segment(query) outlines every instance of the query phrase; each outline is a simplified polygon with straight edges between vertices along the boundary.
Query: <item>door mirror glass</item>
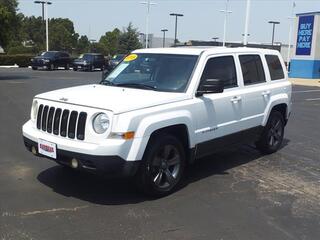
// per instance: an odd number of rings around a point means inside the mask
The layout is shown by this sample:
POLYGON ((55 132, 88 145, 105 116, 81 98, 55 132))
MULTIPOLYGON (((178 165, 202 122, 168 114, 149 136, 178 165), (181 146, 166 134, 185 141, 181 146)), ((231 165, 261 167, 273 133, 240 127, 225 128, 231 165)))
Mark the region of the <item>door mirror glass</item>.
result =
POLYGON ((203 94, 218 93, 222 93, 224 90, 224 83, 222 80, 218 79, 206 79, 201 83, 197 92, 197 97, 205 95, 203 94))

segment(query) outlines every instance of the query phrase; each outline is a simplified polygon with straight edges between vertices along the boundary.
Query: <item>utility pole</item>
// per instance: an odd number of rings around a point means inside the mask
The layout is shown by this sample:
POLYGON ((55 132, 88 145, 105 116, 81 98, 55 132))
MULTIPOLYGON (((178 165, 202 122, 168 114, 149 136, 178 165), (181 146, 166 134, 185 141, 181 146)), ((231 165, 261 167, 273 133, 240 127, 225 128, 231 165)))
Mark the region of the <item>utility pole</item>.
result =
POLYGON ((45 17, 46 19, 46 24, 45 22, 46 30, 46 51, 49 51, 49 37, 48 24, 49 26, 48 19, 48 5, 51 5, 52 3, 53 2, 45 1, 34 1, 34 3, 39 4, 43 5, 42 6, 42 16, 43 22, 45 17))
POLYGON ((223 40, 223 46, 227 45, 226 44, 226 38, 227 26, 227 22, 228 14, 231 14, 232 12, 233 11, 229 11, 229 0, 226 0, 225 9, 226 10, 221 10, 219 11, 225 14, 224 19, 224 25, 223 40))
POLYGON ((291 58, 291 48, 292 36, 293 20, 295 19, 294 15, 294 11, 296 6, 295 1, 292 1, 292 5, 291 16, 289 18, 290 23, 289 26, 289 36, 288 47, 287 64, 287 70, 289 70, 289 65, 291 58))
POLYGON ((268 23, 273 25, 272 36, 272 47, 274 45, 274 41, 275 31, 275 26, 281 23, 277 21, 269 21, 268 23))
POLYGON ((249 34, 248 35, 249 28, 250 16, 251 0, 247 0, 246 13, 245 27, 244 36, 244 46, 247 46, 248 42, 248 38, 249 34))
POLYGON ((163 29, 161 30, 163 33, 163 48, 165 48, 166 32, 169 30, 167 29, 163 29))
POLYGON ((147 7, 146 22, 146 34, 145 32, 146 38, 146 46, 144 47, 149 48, 149 23, 150 11, 150 7, 151 5, 155 5, 157 4, 149 1, 151 0, 147 0, 147 2, 140 2, 141 4, 145 4, 147 7))
POLYGON ((178 17, 182 17, 184 16, 183 14, 175 13, 171 13, 170 16, 174 16, 175 18, 175 35, 174 46, 176 46, 177 42, 177 33, 178 29, 177 31, 178 27, 178 17))

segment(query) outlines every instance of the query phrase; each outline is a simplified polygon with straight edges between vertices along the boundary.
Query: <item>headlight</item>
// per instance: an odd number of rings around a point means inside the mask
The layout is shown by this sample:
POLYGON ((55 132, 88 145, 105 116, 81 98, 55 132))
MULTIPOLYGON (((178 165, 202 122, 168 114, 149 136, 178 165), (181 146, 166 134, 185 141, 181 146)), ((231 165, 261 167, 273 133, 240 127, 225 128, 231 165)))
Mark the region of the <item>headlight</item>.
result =
POLYGON ((87 65, 90 64, 86 61, 82 62, 85 64, 83 65, 87 65))
POLYGON ((49 63, 51 61, 49 59, 45 59, 43 60, 45 63, 49 63))
POLYGON ((104 113, 99 113, 93 120, 93 128, 96 133, 101 134, 105 133, 108 129, 110 125, 110 121, 108 115, 104 113))
POLYGON ((32 104, 31 113, 31 119, 32 121, 36 120, 37 116, 38 108, 38 104, 37 100, 34 100, 32 104))

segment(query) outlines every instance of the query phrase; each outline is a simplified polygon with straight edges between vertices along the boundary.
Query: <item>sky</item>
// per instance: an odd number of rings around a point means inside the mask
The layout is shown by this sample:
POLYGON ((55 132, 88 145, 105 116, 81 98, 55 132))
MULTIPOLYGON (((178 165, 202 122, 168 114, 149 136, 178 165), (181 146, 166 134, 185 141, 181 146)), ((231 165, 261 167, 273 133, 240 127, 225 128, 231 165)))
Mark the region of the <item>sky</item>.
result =
MULTIPOLYGON (((147 0, 49 0, 54 3, 48 7, 49 17, 59 18, 58 17, 71 19, 74 23, 76 32, 82 35, 86 35, 91 39, 99 40, 104 33, 112 30, 116 27, 120 29, 127 26, 131 22, 139 31, 144 33, 146 28, 146 6, 140 3, 147 0)), ((226 0, 151 0, 157 4, 151 6, 149 31, 156 36, 162 36, 161 29, 165 28, 169 30, 167 36, 174 39, 174 18, 169 16, 171 12, 183 13, 185 17, 179 18, 178 27, 178 38, 180 41, 197 40, 204 40, 208 41, 215 37, 223 38, 223 32, 224 14, 218 11, 224 9, 226 0)), ((271 42, 272 28, 268 21, 272 20, 282 22, 276 27, 275 40, 277 42, 287 43, 289 36, 289 17, 292 11, 292 0, 252 0, 249 30, 249 42, 261 42, 266 43, 271 42)), ((229 9, 233 12, 228 16, 227 35, 227 41, 241 41, 244 31, 246 0, 229 0, 229 9)), ((298 13, 320 11, 320 0, 295 0, 296 6, 294 12, 298 13)), ((32 0, 19 0, 19 11, 28 16, 34 15, 41 16, 41 7, 32 0)))

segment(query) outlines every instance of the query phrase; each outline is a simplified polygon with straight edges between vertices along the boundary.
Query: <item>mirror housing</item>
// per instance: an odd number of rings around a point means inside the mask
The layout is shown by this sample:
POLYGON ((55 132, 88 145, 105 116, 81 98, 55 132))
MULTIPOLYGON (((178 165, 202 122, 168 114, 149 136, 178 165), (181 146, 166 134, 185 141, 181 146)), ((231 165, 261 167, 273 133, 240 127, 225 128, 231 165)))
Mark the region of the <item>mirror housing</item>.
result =
POLYGON ((196 96, 199 97, 205 95, 203 94, 218 93, 222 93, 224 90, 224 82, 220 79, 207 79, 201 83, 197 91, 196 96))

